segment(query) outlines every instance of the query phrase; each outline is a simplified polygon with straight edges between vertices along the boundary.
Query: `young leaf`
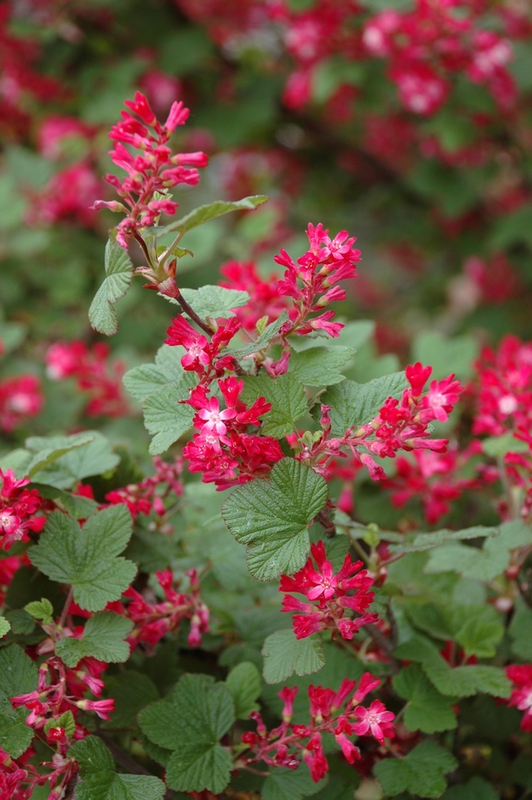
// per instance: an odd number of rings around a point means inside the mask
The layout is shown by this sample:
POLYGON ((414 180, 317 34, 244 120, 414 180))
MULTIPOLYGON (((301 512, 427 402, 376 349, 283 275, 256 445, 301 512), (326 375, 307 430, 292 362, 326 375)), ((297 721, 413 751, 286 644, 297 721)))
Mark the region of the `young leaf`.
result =
POLYGON ((153 437, 149 450, 150 455, 157 455, 164 452, 187 431, 191 428, 194 415, 194 410, 188 405, 178 402, 187 398, 189 393, 187 385, 183 382, 178 385, 168 385, 152 394, 148 397, 144 406, 144 422, 148 431, 153 437))
POLYGON ((243 719, 247 719, 251 711, 258 709, 256 701, 260 694, 261 688, 261 679, 260 674, 257 668, 253 663, 247 662, 242 662, 232 669, 227 678, 225 684, 232 694, 235 706, 235 714, 237 718, 243 719))
POLYGON ((445 697, 438 692, 427 678, 418 664, 413 664, 403 669, 392 681, 394 690, 403 698, 409 701, 405 712, 404 721, 408 730, 414 732, 419 730, 429 734, 456 728, 457 722, 451 706, 456 702, 454 698, 445 697))
POLYGON ((266 202, 269 198, 264 195, 256 195, 254 196, 249 196, 238 201, 217 201, 197 208, 181 219, 173 222, 163 228, 159 233, 162 235, 169 233, 178 232, 183 234, 192 229, 209 221, 218 217, 234 211, 249 210, 253 210, 260 205, 266 202))
POLYGON ((25 722, 29 711, 24 707, 13 709, 9 698, 36 690, 38 677, 37 666, 31 659, 18 645, 12 644, 0 650, 0 747, 14 758, 20 756, 29 746, 33 738, 34 732, 25 722))
POLYGON ((141 711, 138 718, 142 730, 155 745, 174 751, 168 761, 167 776, 168 785, 177 791, 188 792, 209 790, 214 793, 221 793, 228 784, 232 761, 229 752, 218 743, 236 720, 232 694, 224 684, 214 684, 210 678, 196 674, 186 674, 179 682, 170 700, 160 701, 148 706, 141 711))
POLYGON ((277 335, 282 327, 288 320, 288 314, 284 309, 275 321, 269 324, 260 334, 257 339, 249 344, 239 346, 229 347, 223 352, 234 356, 238 360, 246 358, 268 347, 273 338, 277 335))
POLYGON ((87 620, 81 639, 70 637, 61 639, 56 645, 55 652, 68 667, 75 667, 83 657, 90 656, 108 663, 117 663, 126 661, 130 653, 129 644, 124 640, 133 628, 133 624, 130 620, 111 612, 105 611, 93 616, 87 620))
POLYGON ((81 783, 76 786, 75 794, 76 800, 162 800, 166 790, 165 784, 156 777, 139 775, 116 774, 112 756, 103 742, 95 736, 88 736, 72 746, 68 751, 68 756, 77 760, 80 768, 81 783))
POLYGON ((108 240, 105 251, 105 267, 106 277, 93 300, 89 309, 89 319, 92 326, 97 331, 106 335, 111 335, 117 332, 118 326, 117 316, 114 306, 118 299, 125 295, 131 283, 133 275, 133 265, 128 252, 117 243, 115 237, 111 236, 108 240))
POLYGON ((383 377, 374 379, 364 384, 360 384, 350 380, 344 381, 330 388, 322 397, 321 402, 332 407, 331 410, 332 436, 342 436, 349 427, 357 428, 369 422, 377 416, 385 400, 390 396, 400 398, 408 383, 403 372, 398 372, 383 377))
POLYGON ((303 385, 286 373, 274 379, 266 375, 244 377, 244 388, 242 394, 242 400, 250 406, 258 397, 264 397, 272 406, 271 410, 264 416, 262 424, 262 431, 264 435, 279 439, 295 431, 297 421, 308 411, 308 405, 303 385))
POLYGON ((296 378, 303 384, 309 386, 329 386, 341 382, 346 377, 339 371, 349 363, 356 352, 352 348, 339 346, 327 347, 319 347, 312 347, 299 352, 292 353, 289 364, 289 374, 296 378))
POLYGON ((305 465, 292 459, 284 458, 273 467, 269 481, 255 480, 237 488, 223 504, 222 515, 230 531, 240 543, 248 545, 247 556, 248 566, 252 575, 260 580, 270 580, 284 573, 292 574, 303 566, 309 549, 308 527, 327 501, 327 484, 323 478, 305 465))
POLYGON ((423 741, 402 759, 384 759, 376 764, 374 772, 378 780, 387 796, 394 796, 402 792, 408 792, 415 796, 423 798, 437 798, 442 794, 446 787, 445 775, 455 769, 457 762, 449 752, 440 747, 434 741, 423 741))
POLYGON ((40 620, 47 624, 51 623, 53 620, 53 607, 50 601, 45 598, 41 598, 41 600, 28 603, 23 609, 35 619, 40 620))
POLYGON ((183 297, 200 318, 205 319, 208 317, 219 318, 227 318, 234 316, 233 309, 243 306, 251 299, 248 292, 229 289, 214 285, 205 285, 198 289, 194 289, 184 288, 180 290, 183 297))
POLYGON ((131 536, 132 524, 130 513, 124 505, 117 505, 105 509, 89 518, 82 528, 74 521, 61 512, 52 512, 37 545, 29 549, 29 556, 32 563, 46 575, 57 582, 72 585, 74 589, 74 599, 82 609, 100 612, 108 602, 117 600, 130 584, 137 571, 136 565, 120 556, 131 536))
POLYGON ((294 673, 300 676, 314 673, 321 669, 325 663, 322 638, 318 635, 314 635, 298 640, 292 630, 288 629, 275 632, 266 638, 262 651, 264 661, 263 678, 269 684, 282 683, 294 673))

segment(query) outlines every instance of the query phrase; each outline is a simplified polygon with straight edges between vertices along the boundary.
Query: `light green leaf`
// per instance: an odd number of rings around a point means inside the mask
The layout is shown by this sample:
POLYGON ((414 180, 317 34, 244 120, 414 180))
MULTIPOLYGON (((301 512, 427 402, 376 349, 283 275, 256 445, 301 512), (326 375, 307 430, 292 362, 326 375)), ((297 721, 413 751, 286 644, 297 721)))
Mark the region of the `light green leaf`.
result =
POLYGON ((485 665, 466 665, 452 668, 440 654, 434 644, 422 637, 416 636, 401 644, 394 653, 398 658, 421 663, 424 671, 432 683, 441 694, 452 697, 467 697, 479 693, 484 693, 499 697, 508 697, 511 692, 511 685, 503 669, 497 667, 485 665))
POLYGON ((218 743, 235 721, 235 711, 231 691, 223 684, 214 684, 210 677, 194 674, 187 674, 179 682, 170 699, 149 705, 140 712, 138 717, 141 728, 150 740, 161 747, 174 751, 169 760, 167 770, 167 780, 170 787, 179 791, 187 792, 208 790, 219 794, 228 784, 232 761, 230 753, 218 743))
MULTIPOLYGON (((36 482, 50 485, 60 489, 69 489, 84 478, 102 474, 115 468, 120 461, 120 457, 112 451, 112 448, 106 437, 97 431, 87 431, 81 435, 88 438, 83 445, 70 450, 43 469, 33 473, 33 478, 36 482)), ((70 437, 33 437, 25 442, 28 449, 40 451, 44 442, 49 442, 51 447, 60 448, 71 443, 69 441, 70 437)))
POLYGON ((204 223, 233 211, 252 210, 268 201, 268 197, 264 195, 257 195, 253 196, 249 196, 238 201, 217 201, 197 208, 179 220, 172 222, 160 231, 161 235, 174 232, 178 232, 182 234, 204 223))
MULTIPOLYGON (((55 446, 45 447, 39 450, 28 465, 26 475, 31 478, 55 462, 62 456, 77 448, 86 446, 95 440, 94 434, 87 432, 76 434, 62 438, 64 442, 63 446, 55 446)), ((30 442, 39 441, 36 437, 25 443, 32 449, 30 442)))
POLYGON ((180 290, 183 297, 201 319, 209 317, 216 319, 222 318, 226 319, 234 315, 233 309, 246 305, 250 299, 248 292, 229 289, 220 286, 212 285, 205 285, 198 289, 190 289, 184 288, 180 290))
POLYGON ((64 728, 66 734, 69 739, 73 737, 76 727, 76 723, 72 711, 66 711, 57 718, 51 718, 44 724, 44 730, 46 734, 53 728, 60 727, 64 728))
POLYGON ((320 636, 315 634, 302 639, 297 639, 292 629, 275 632, 266 638, 262 651, 264 661, 263 678, 269 684, 282 683, 294 673, 300 676, 314 673, 321 669, 325 662, 323 650, 323 643, 320 636))
POLYGON ((159 389, 169 384, 178 384, 184 381, 189 381, 188 386, 192 387, 195 383, 195 376, 187 375, 183 369, 181 362, 184 352, 183 348, 164 344, 159 348, 154 363, 141 365, 130 370, 124 375, 123 382, 126 389, 135 399, 142 402, 159 389))
POLYGON ((50 601, 46 598, 41 598, 41 600, 28 603, 23 609, 35 619, 40 620, 47 624, 51 623, 53 620, 53 607, 50 601))
POLYGON ((455 637, 457 643, 463 647, 466 657, 475 656, 479 658, 492 658, 496 652, 496 646, 501 640, 504 634, 504 626, 497 611, 491 606, 486 605, 476 609, 469 607, 460 607, 455 610, 466 618, 458 630, 455 637))
POLYGON ((87 621, 81 638, 63 638, 56 645, 55 652, 68 667, 75 667, 83 657, 90 656, 108 663, 118 663, 126 661, 130 654, 129 644, 124 640, 133 628, 133 624, 130 620, 111 612, 105 611, 91 617, 87 621))
POLYGON ((139 775, 116 774, 113 758, 103 742, 95 736, 87 736, 69 749, 68 756, 77 760, 80 768, 81 783, 76 786, 75 795, 75 800, 162 800, 166 790, 165 784, 156 777, 139 775))
POLYGON ((479 346, 478 341, 472 336, 459 336, 451 338, 447 338, 437 331, 430 330, 424 332, 417 336, 414 342, 412 353, 412 362, 419 361, 423 364, 430 364, 433 369, 431 379, 441 380, 453 372, 460 379, 465 381, 473 375, 473 364, 478 354, 479 346))
POLYGON ((105 267, 106 277, 93 300, 89 309, 89 319, 93 328, 99 332, 109 336, 117 332, 118 326, 117 316, 114 306, 118 299, 125 295, 131 283, 133 272, 133 265, 128 252, 117 243, 115 235, 111 235, 106 245, 105 254, 105 267))
POLYGON ((529 447, 527 443, 516 438, 511 431, 500 436, 489 437, 481 442, 484 453, 493 458, 503 458, 507 453, 512 452, 523 453, 528 452, 529 447))
POLYGON ((421 667, 417 664, 413 664, 403 669, 392 681, 394 690, 403 698, 409 701, 405 712, 404 721, 407 729, 413 732, 418 730, 429 734, 456 728, 457 724, 456 718, 452 709, 455 699, 443 696, 435 688, 425 675, 421 667))
POLYGON ((369 422, 377 416, 386 399, 390 396, 400 398, 408 383, 403 372, 399 372, 374 379, 364 384, 360 384, 350 380, 344 381, 330 388, 321 398, 321 402, 332 407, 331 410, 332 436, 341 436, 350 428, 357 428, 369 422))
POLYGON ((61 512, 53 512, 49 517, 38 544, 29 550, 29 556, 32 563, 52 580, 73 586, 75 600, 81 608, 91 611, 101 611, 108 602, 117 600, 130 584, 136 573, 137 567, 131 562, 117 555, 124 549, 131 536, 132 522, 128 509, 121 504, 105 509, 89 518, 82 528, 74 521, 61 512))
POLYGON ((407 792, 422 798, 437 798, 443 793, 446 787, 445 775, 456 768, 457 762, 449 752, 440 747, 434 741, 425 741, 418 744, 404 759, 384 759, 376 764, 374 772, 385 793, 389 796, 393 796, 402 792, 407 792))
POLYGON ((43 498, 54 500, 58 507, 65 510, 71 516, 75 519, 85 519, 100 510, 97 502, 89 498, 73 494, 49 485, 37 483, 32 480, 32 488, 36 488, 43 498))
POLYGON ((233 697, 236 717, 242 719, 247 719, 251 711, 258 709, 259 707, 256 702, 261 692, 261 676, 256 666, 250 662, 242 662, 232 669, 225 682, 233 697))
POLYGON ((224 352, 233 356, 239 360, 249 357, 262 350, 266 349, 285 323, 288 321, 288 314, 284 309, 275 321, 269 324, 260 334, 257 339, 249 344, 240 346, 228 347, 224 352))
POLYGON ((308 405, 303 385, 287 373, 276 378, 265 375, 244 378, 244 387, 241 397, 246 404, 251 405, 258 397, 264 397, 272 406, 271 410, 264 416, 262 424, 262 431, 264 435, 279 439, 295 431, 297 421, 308 411, 308 405))
POLYGON ((0 616, 0 637, 4 637, 11 629, 11 626, 9 622, 4 616, 0 616))
POLYGON ((188 399, 189 393, 188 386, 183 383, 178 385, 168 385, 155 392, 148 397, 144 406, 144 419, 147 430, 153 437, 149 450, 150 455, 157 455, 164 452, 186 432, 191 428, 195 411, 190 406, 178 401, 188 399))
MULTIPOLYGON (((471 539, 492 537, 501 535, 501 527, 492 527, 476 526, 470 528, 462 529, 457 531, 445 529, 429 533, 416 533, 413 538, 403 543, 390 546, 390 552, 397 554, 420 552, 434 548, 447 543, 471 539)), ((384 534, 382 538, 387 538, 384 534)))
POLYGON ((327 501, 327 485, 323 477, 301 463, 286 457, 276 464, 271 472, 269 481, 255 480, 235 489, 222 506, 222 515, 230 531, 240 543, 248 545, 247 559, 251 574, 261 580, 270 580, 284 573, 292 574, 303 566, 309 549, 308 527, 327 501))
POLYGON ((334 347, 315 347, 292 353, 289 364, 289 374, 296 378, 303 384, 309 386, 329 386, 341 382, 345 376, 339 371, 349 363, 356 352, 349 347, 336 346, 334 347))
POLYGON ((0 747, 15 759, 19 756, 28 748, 33 738, 34 732, 25 722, 28 712, 24 706, 13 710, 10 698, 36 690, 38 677, 37 666, 31 659, 18 645, 12 644, 0 650, 0 747))

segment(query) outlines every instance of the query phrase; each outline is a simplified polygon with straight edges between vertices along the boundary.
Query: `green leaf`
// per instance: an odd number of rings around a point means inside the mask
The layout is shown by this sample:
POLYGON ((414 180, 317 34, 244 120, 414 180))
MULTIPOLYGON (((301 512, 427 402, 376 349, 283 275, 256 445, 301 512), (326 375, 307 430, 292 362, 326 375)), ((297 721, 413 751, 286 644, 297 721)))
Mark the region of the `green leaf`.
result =
POLYGON ((68 756, 77 760, 80 768, 81 783, 76 786, 75 795, 75 800, 162 800, 166 790, 165 784, 157 778, 150 776, 116 774, 113 759, 109 751, 101 740, 95 736, 87 736, 69 749, 68 756))
POLYGON ((151 679, 146 674, 131 670, 123 670, 119 674, 111 676, 106 680, 106 694, 115 700, 115 709, 110 720, 101 725, 105 728, 116 729, 137 727, 137 713, 148 704, 159 700, 159 691, 151 679))
POLYGON ((317 793, 327 784, 327 780, 323 780, 318 783, 314 782, 307 769, 303 765, 296 770, 292 770, 285 768, 276 768, 269 775, 263 785, 261 791, 261 796, 262 800, 302 800, 302 798, 309 797, 317 793))
POLYGON ((24 753, 32 741, 34 733, 33 729, 26 725, 27 710, 24 706, 13 710, 10 698, 36 690, 38 678, 37 666, 31 659, 18 645, 12 644, 0 650, 0 747, 15 759, 24 753))
POLYGON ((272 406, 271 410, 264 416, 262 424, 262 431, 264 435, 279 439, 296 431, 296 423, 308 411, 308 405, 303 385, 288 374, 284 374, 275 379, 267 375, 263 375, 244 378, 244 387, 241 397, 246 404, 251 405, 258 397, 264 397, 272 406))
POLYGON ((323 643, 321 637, 317 634, 297 640, 292 629, 275 632, 266 638, 262 651, 264 661, 263 678, 269 684, 282 683, 294 673, 300 676, 314 673, 321 669, 325 662, 323 651, 323 643))
POLYGON ((47 735, 52 728, 63 727, 69 739, 73 737, 75 731, 76 725, 73 713, 70 711, 66 711, 57 718, 48 719, 44 726, 44 730, 47 735))
POLYGON ((147 430, 153 437, 149 450, 150 455, 157 455, 164 452, 186 432, 191 428, 195 411, 188 405, 178 401, 187 399, 189 394, 188 387, 184 384, 165 386, 148 397, 144 406, 144 420, 147 430))
POLYGON ((43 498, 54 500, 57 505, 64 510, 75 519, 85 519, 91 516, 99 510, 99 506, 97 502, 86 497, 76 495, 54 487, 32 481, 32 488, 36 488, 43 498))
POLYGON ((425 571, 429 573, 448 571, 454 571, 467 578, 488 582, 502 574, 509 565, 511 551, 516 548, 532 544, 532 529, 520 520, 503 523, 499 528, 499 535, 485 540, 482 548, 470 547, 458 544, 448 544, 431 551, 425 571))
POLYGON ((106 335, 111 335, 117 332, 118 326, 117 316, 114 306, 118 300, 125 295, 131 283, 134 270, 132 262, 126 249, 122 248, 117 242, 113 233, 108 240, 105 250, 105 267, 106 277, 93 300, 89 309, 89 319, 92 326, 97 331, 106 335))
POLYGON ((303 384, 309 386, 329 386, 341 382, 346 377, 339 371, 349 363, 356 352, 351 348, 339 346, 333 347, 315 347, 292 353, 289 364, 289 370, 288 374, 295 377, 303 384))
POLYGON ((288 321, 288 314, 284 309, 275 321, 269 324, 260 334, 255 341, 245 345, 232 347, 228 347, 224 352, 233 356, 239 360, 249 357, 262 350, 266 349, 285 323, 288 321))
POLYGON ((261 580, 270 580, 284 573, 292 574, 302 567, 306 559, 309 548, 308 526, 325 504, 327 499, 327 484, 323 478, 305 465, 286 457, 276 464, 271 472, 269 481, 255 480, 235 489, 222 506, 222 515, 230 531, 240 543, 248 545, 247 556, 248 566, 252 575, 261 580))
MULTIPOLYGON (((46 484, 61 489, 69 489, 85 478, 104 473, 114 469, 120 461, 120 457, 114 452, 106 437, 97 431, 86 431, 81 436, 86 437, 87 441, 83 445, 72 448, 65 454, 59 457, 46 467, 33 474, 33 479, 37 482, 46 484)), ((26 441, 26 446, 31 450, 39 451, 48 443, 51 448, 61 448, 70 444, 71 437, 32 437, 26 441)))
POLYGON ((43 623, 48 624, 53 621, 53 607, 50 601, 45 598, 41 598, 41 600, 28 603, 23 609, 35 619, 43 621, 43 623))
POLYGON ((213 219, 233 211, 252 210, 268 201, 268 197, 264 195, 257 195, 253 196, 249 196, 238 201, 217 201, 197 208, 179 220, 173 222, 162 229, 159 233, 162 235, 173 232, 178 232, 183 235, 188 231, 213 219))
POLYGON ((441 800, 500 800, 500 796, 491 784, 477 776, 468 781, 466 784, 449 788, 442 796, 441 800))
POLYGON ((184 792, 209 790, 219 794, 228 784, 232 761, 230 753, 218 743, 235 722, 235 711, 231 691, 223 684, 214 684, 211 678, 196 674, 186 674, 179 682, 169 701, 161 701, 148 706, 141 711, 138 718, 141 728, 151 741, 163 748, 174 750, 168 762, 167 779, 169 787, 184 792))
POLYGON ((245 719, 249 717, 250 712, 259 708, 256 702, 261 692, 261 676, 256 666, 250 662, 242 662, 232 669, 227 678, 225 684, 232 694, 235 707, 236 718, 245 719))
POLYGON ((457 724, 456 718, 452 709, 455 699, 443 696, 437 691, 425 675, 421 667, 417 664, 413 664, 403 669, 392 681, 394 690, 403 698, 409 701, 404 716, 404 721, 407 729, 414 732, 418 730, 429 734, 456 728, 457 724))
MULTIPOLYGON (((64 445, 45 447, 41 450, 33 457, 28 466, 26 474, 31 478, 58 460, 61 456, 65 455, 73 450, 91 443, 95 439, 94 435, 88 432, 62 437, 64 445)), ((29 439, 27 443, 32 442, 38 441, 38 439, 29 439)))
MULTIPOLYGON (((429 533, 418 533, 410 540, 403 543, 390 546, 390 552, 397 554, 420 552, 434 548, 447 543, 471 539, 492 537, 501 535, 501 527, 492 527, 476 526, 470 528, 462 529, 457 531, 445 529, 429 533)), ((382 538, 387 538, 384 534, 382 538)))
POLYGON ((108 663, 118 663, 126 661, 130 654, 130 646, 125 640, 133 627, 132 621, 112 612, 104 611, 91 617, 87 621, 81 638, 62 638, 56 645, 55 652, 69 668, 75 667, 83 657, 90 656, 108 663))
POLYGON ((484 453, 493 458, 503 458, 507 453, 512 452, 523 453, 528 452, 529 448, 527 443, 516 438, 511 431, 500 436, 489 437, 481 442, 484 453))
POLYGON ((516 609, 509 628, 509 634, 512 641, 511 648, 513 654, 518 657, 528 661, 532 660, 532 639, 531 635, 532 627, 532 611, 519 596, 516 600, 516 609))
POLYGON ((7 619, 3 616, 0 616, 0 637, 4 637, 11 629, 11 625, 7 619))
POLYGON ((74 599, 81 608, 91 611, 101 611, 108 602, 117 600, 130 584, 137 571, 135 564, 117 555, 123 551, 131 536, 132 526, 131 516, 126 506, 118 505, 103 510, 89 518, 82 528, 74 521, 61 512, 53 512, 49 517, 38 544, 29 550, 29 556, 32 563, 46 575, 57 582, 72 585, 74 589, 74 599))
POLYGON ((496 646, 501 640, 504 634, 504 627, 495 609, 491 606, 483 606, 476 610, 473 616, 471 607, 459 609, 468 615, 455 636, 457 643, 463 647, 466 657, 475 656, 479 658, 489 658, 494 656, 496 652, 496 646))
POLYGON ((321 397, 321 402, 331 407, 332 436, 341 436, 350 428, 354 427, 356 429, 369 422, 377 416, 386 399, 390 396, 400 398, 408 383, 403 372, 399 372, 374 379, 362 385, 348 379, 332 387, 321 397))
POLYGON ((394 653, 398 658, 421 663, 424 671, 432 683, 441 694, 452 697, 467 697, 479 693, 484 693, 499 697, 508 697, 511 692, 511 685, 503 669, 497 667, 484 665, 466 665, 452 668, 440 654, 434 644, 422 637, 416 636, 401 644, 394 653))
POLYGON ((416 337, 412 351, 412 363, 419 361, 423 364, 431 364, 433 372, 430 378, 440 380, 453 373, 460 379, 465 381, 473 375, 473 364, 478 354, 479 346, 478 341, 472 336, 459 336, 448 339, 437 331, 429 330, 422 333, 416 337))
POLYGON ((437 798, 443 793, 446 787, 445 775, 456 768, 457 762, 449 752, 440 747, 434 741, 425 741, 418 744, 404 759, 384 759, 376 764, 374 772, 385 793, 390 797, 404 791, 423 798, 437 798))
MULTIPOLYGON (((184 389, 193 387, 196 382, 196 377, 185 371, 180 363, 183 355, 183 348, 164 344, 157 351, 154 363, 141 365, 130 370, 124 375, 123 382, 126 389, 135 399, 142 402, 163 387, 169 385, 182 385, 184 389)), ((188 396, 185 392, 184 397, 188 396)))
POLYGON ((184 288, 180 290, 183 297, 196 313, 200 317, 204 319, 208 317, 216 319, 234 316, 233 309, 246 305, 250 299, 248 292, 229 289, 220 286, 212 285, 205 285, 198 289, 190 289, 184 288))

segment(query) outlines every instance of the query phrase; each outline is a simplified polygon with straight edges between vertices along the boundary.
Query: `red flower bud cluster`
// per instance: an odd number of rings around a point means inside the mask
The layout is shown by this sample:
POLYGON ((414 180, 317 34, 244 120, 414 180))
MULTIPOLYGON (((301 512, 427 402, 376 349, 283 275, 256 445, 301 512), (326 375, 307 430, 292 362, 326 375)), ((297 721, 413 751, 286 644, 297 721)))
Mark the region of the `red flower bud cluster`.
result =
POLYGON ((116 143, 110 154, 113 162, 127 173, 127 177, 122 180, 111 174, 106 175, 106 181, 113 185, 122 202, 97 200, 93 209, 107 208, 127 215, 117 226, 117 242, 126 249, 130 239, 140 230, 154 225, 160 214, 173 215, 179 204, 167 197, 167 191, 180 184, 195 185, 199 180, 198 167, 205 167, 209 158, 202 152, 173 154, 168 142, 176 127, 185 124, 190 112, 181 102, 174 101, 164 125, 159 123, 145 96, 137 92, 133 101, 124 101, 129 111, 122 111, 122 120, 112 127, 109 137, 116 143), (127 148, 139 151, 136 155, 127 148))
POLYGON ((242 735, 242 742, 247 745, 252 754, 245 752, 240 758, 237 766, 244 769, 253 763, 262 762, 272 766, 280 766, 290 769, 297 769, 303 760, 308 766, 312 779, 317 782, 324 777, 329 768, 322 741, 323 733, 332 734, 348 762, 352 764, 361 757, 360 749, 350 740, 350 736, 372 736, 383 746, 385 738, 394 738, 395 730, 392 722, 395 715, 387 709, 380 700, 374 700, 368 708, 360 705, 368 693, 380 686, 381 680, 368 673, 364 673, 358 682, 345 678, 337 693, 328 688, 309 686, 310 716, 309 723, 305 725, 292 723, 293 705, 299 687, 284 687, 278 695, 284 702, 281 725, 269 731, 265 725, 259 712, 252 712, 249 717, 257 723, 257 732, 247 732, 242 735))

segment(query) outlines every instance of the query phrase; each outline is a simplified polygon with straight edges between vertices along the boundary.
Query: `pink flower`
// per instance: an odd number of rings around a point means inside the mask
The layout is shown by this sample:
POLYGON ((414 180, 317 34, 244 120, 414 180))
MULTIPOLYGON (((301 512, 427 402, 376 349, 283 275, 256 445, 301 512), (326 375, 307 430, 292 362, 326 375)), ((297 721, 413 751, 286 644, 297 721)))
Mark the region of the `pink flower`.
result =
POLYGON ((354 724, 354 730, 356 734, 360 736, 365 735, 370 731, 380 744, 384 744, 384 738, 394 736, 394 729, 391 723, 395 716, 393 712, 387 711, 383 703, 379 700, 374 700, 368 709, 361 706, 356 707, 354 711, 355 717, 360 721, 354 724))
POLYGON ((521 726, 522 730, 528 733, 532 732, 532 664, 524 665, 511 665, 506 668, 507 677, 511 680, 514 686, 508 705, 517 707, 521 711, 525 712, 521 721, 521 726))

